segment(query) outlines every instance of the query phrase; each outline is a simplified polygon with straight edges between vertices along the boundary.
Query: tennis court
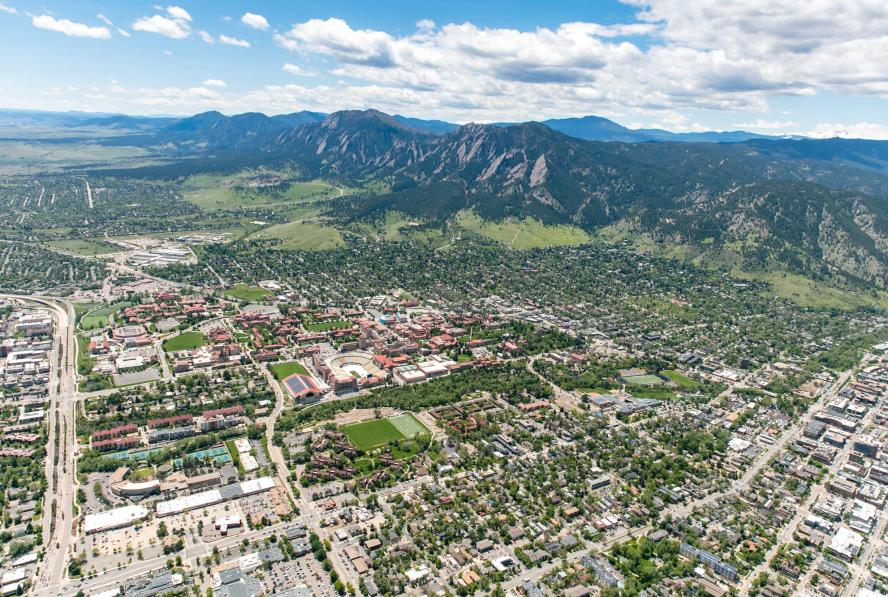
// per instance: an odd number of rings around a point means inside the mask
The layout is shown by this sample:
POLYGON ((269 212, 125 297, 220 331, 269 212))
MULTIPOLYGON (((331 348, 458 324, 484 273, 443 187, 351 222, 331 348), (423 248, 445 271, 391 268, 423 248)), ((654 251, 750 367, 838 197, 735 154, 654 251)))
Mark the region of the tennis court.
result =
POLYGON ((150 455, 162 451, 162 448, 156 448, 152 449, 146 449, 134 451, 122 451, 102 456, 105 458, 132 461, 146 461, 150 455))
MULTIPOLYGON (((189 458, 201 461, 205 461, 214 460, 216 464, 222 465, 231 463, 232 459, 225 446, 218 446, 211 448, 201 450, 186 454, 185 458, 189 458)), ((184 458, 178 458, 171 461, 174 467, 180 468, 183 464, 184 458)))

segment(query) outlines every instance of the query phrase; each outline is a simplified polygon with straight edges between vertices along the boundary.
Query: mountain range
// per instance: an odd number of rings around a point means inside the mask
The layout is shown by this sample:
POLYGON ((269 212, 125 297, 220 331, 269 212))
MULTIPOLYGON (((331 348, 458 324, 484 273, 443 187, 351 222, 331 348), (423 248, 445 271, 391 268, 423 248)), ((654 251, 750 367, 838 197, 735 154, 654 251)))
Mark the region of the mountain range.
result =
POLYGON ((444 222, 467 208, 490 220, 531 217, 552 224, 569 224, 593 232, 616 228, 672 245, 690 245, 712 253, 729 252, 746 267, 787 269, 815 278, 837 278, 871 287, 888 288, 888 142, 847 139, 780 139, 741 133, 714 133, 709 137, 658 137, 660 132, 630 130, 609 121, 592 117, 535 123, 454 125, 368 111, 304 112, 269 117, 255 112, 228 117, 213 111, 186 118, 140 119, 110 115, 73 118, 71 126, 113 128, 124 132, 102 142, 147 145, 171 154, 195 158, 128 174, 181 176, 183 162, 190 168, 235 168, 274 160, 287 162, 307 178, 332 178, 357 187, 383 180, 389 192, 359 199, 344 198, 328 208, 331 216, 347 221, 377 218, 392 210, 430 221, 444 222))
POLYGON ((888 288, 888 142, 840 139, 829 140, 752 138, 729 142, 657 141, 638 142, 592 141, 565 134, 544 123, 465 125, 440 133, 441 126, 367 110, 337 112, 323 118, 317 114, 287 116, 303 123, 293 127, 275 118, 199 116, 164 127, 160 136, 184 129, 205 147, 227 152, 258 151, 292 160, 307 177, 335 178, 358 186, 371 180, 387 180, 390 192, 360 201, 344 200, 332 209, 337 217, 349 220, 373 219, 393 210, 428 220, 443 221, 468 208, 489 219, 534 217, 547 223, 576 225, 590 232, 617 225, 671 244, 688 244, 716 251, 728 248, 749 267, 786 268, 815 277, 840 277, 862 284, 888 288), (236 132, 243 123, 251 133, 236 132))
MULTIPOLYGON (((270 116, 255 112, 226 116, 217 111, 211 111, 184 118, 131 116, 118 114, 97 114, 73 112, 63 113, 32 111, 0 110, 0 127, 53 125, 73 129, 93 128, 124 132, 152 132, 159 133, 192 130, 208 127, 230 130, 240 129, 249 132, 259 129, 291 127, 313 122, 319 122, 331 114, 307 111, 270 116)), ((677 133, 661 129, 631 129, 606 118, 590 115, 581 117, 544 120, 540 122, 553 130, 581 139, 630 143, 655 141, 696 142, 733 142, 754 139, 774 139, 781 138, 744 131, 711 131, 687 133, 677 133)), ((446 134, 455 131, 461 125, 441 120, 423 119, 394 114, 394 119, 405 126, 420 132, 435 134, 446 134)), ((503 127, 518 123, 494 123, 503 127)))

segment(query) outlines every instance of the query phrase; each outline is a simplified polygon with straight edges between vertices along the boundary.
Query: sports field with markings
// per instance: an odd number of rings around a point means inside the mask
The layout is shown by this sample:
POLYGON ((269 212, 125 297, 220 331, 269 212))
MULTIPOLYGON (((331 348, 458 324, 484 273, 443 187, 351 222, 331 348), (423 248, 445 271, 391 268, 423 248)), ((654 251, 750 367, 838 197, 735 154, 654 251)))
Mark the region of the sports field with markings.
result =
POLYGON ((353 445, 362 450, 372 450, 387 444, 403 439, 430 434, 429 430, 413 414, 408 413, 384 419, 375 419, 345 426, 341 428, 353 445))

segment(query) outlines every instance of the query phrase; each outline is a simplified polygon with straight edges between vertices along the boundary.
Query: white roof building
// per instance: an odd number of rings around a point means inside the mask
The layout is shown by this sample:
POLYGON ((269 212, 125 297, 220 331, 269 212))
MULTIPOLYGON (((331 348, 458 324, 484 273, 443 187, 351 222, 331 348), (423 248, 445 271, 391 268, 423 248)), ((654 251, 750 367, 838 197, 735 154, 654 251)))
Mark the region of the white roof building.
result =
POLYGON ((871 532, 877 520, 877 510, 875 506, 867 502, 860 500, 854 500, 850 515, 849 525, 856 530, 866 533, 871 532))
POLYGON ((427 577, 429 574, 429 568, 423 566, 419 568, 412 568, 407 570, 405 574, 409 582, 416 583, 427 577))
POLYGON ((15 583, 24 579, 27 573, 25 568, 17 568, 17 569, 7 572, 2 575, 2 579, 0 579, 0 584, 7 585, 5 584, 15 583))
POLYGON ((850 561, 859 554, 863 544, 863 537, 859 534, 847 528, 840 528, 833 537, 828 549, 836 555, 848 561, 850 561))
POLYGON ((103 512, 96 514, 92 514, 84 516, 84 529, 87 534, 109 530, 124 527, 145 519, 148 515, 148 510, 141 506, 134 506, 126 506, 103 512))
POLYGON ((260 478, 247 480, 240 483, 230 485, 157 503, 156 510, 158 516, 166 516, 223 502, 229 500, 270 490, 276 485, 273 477, 261 477, 260 478))

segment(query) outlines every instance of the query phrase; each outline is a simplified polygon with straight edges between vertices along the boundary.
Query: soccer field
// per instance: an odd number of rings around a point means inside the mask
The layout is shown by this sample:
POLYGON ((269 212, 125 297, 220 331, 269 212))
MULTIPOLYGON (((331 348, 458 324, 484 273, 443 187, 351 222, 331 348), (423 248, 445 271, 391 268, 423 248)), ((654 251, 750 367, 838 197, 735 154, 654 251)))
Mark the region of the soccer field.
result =
POLYGON ((276 363, 269 366, 269 367, 276 379, 283 380, 293 374, 310 375, 303 365, 295 361, 290 362, 276 363))
POLYGON ((418 435, 429 434, 429 429, 412 414, 407 413, 387 419, 406 437, 411 437, 418 435))
POLYGON ((341 430, 345 433, 352 444, 362 450, 371 450, 398 440, 429 433, 428 429, 415 417, 411 414, 405 414, 385 419, 375 419, 342 427, 341 430))
POLYGON ((201 331, 189 331, 168 339, 163 343, 163 347, 166 352, 172 352, 182 350, 189 350, 198 348, 207 343, 207 338, 201 331))
POLYGON ((649 386, 658 385, 664 383, 664 380, 658 376, 650 374, 645 375, 631 376, 624 378, 626 382, 632 385, 640 385, 649 386))
POLYGON ((342 429, 352 444, 358 448, 364 450, 370 450, 405 437, 388 419, 375 419, 372 420, 345 426, 342 429))

